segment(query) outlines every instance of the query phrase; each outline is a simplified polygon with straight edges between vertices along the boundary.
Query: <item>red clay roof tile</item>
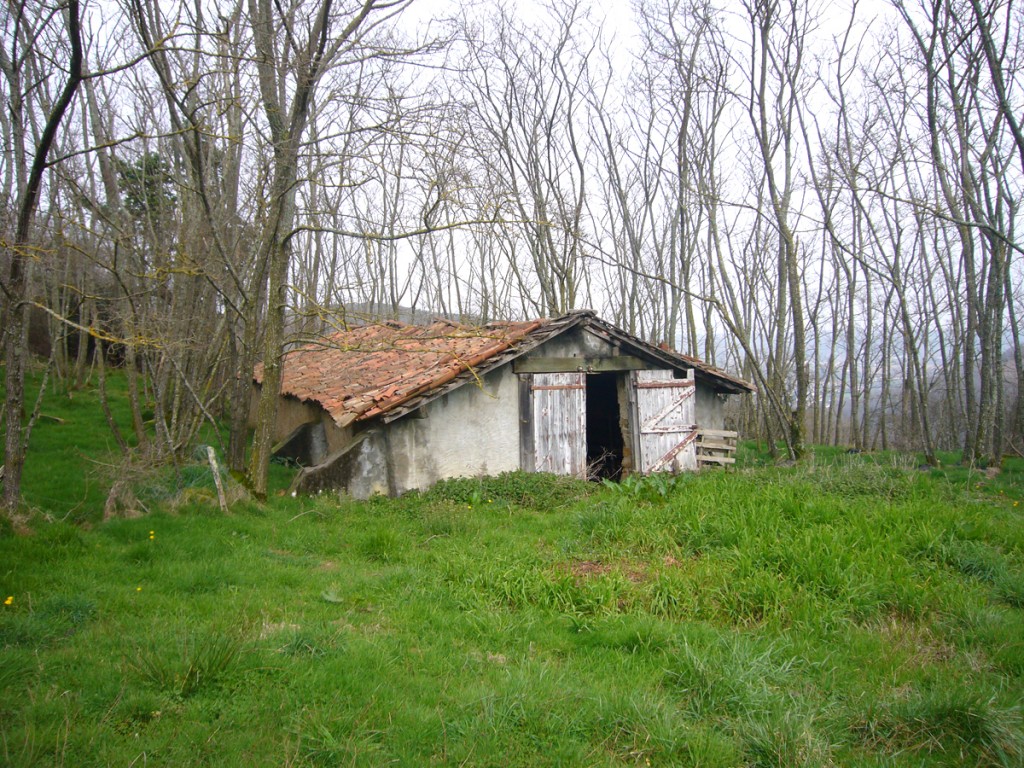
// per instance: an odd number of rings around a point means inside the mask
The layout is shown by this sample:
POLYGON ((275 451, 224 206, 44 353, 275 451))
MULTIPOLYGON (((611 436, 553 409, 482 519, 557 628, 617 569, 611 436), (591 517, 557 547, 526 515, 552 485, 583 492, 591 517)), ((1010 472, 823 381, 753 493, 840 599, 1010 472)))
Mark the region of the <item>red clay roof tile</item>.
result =
MULTIPOLYGON (((341 425, 383 413, 422 393, 446 383, 462 372, 476 366, 513 345, 541 325, 540 321, 493 323, 484 327, 463 326, 447 321, 437 321, 424 327, 390 322, 356 327, 286 353, 283 366, 281 392, 305 401, 318 402, 341 425)), ((263 365, 258 365, 254 375, 257 381, 262 381, 263 365)))

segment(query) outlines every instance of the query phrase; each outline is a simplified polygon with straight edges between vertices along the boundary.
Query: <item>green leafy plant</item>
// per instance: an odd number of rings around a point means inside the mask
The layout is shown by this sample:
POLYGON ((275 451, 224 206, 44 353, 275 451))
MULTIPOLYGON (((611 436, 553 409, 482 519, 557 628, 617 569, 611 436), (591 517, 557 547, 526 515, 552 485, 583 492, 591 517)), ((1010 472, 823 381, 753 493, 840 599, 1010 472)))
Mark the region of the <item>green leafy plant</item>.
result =
POLYGON ((595 485, 582 480, 546 473, 532 473, 518 471, 504 473, 492 477, 444 479, 422 495, 427 501, 444 500, 473 506, 502 503, 537 509, 548 509, 570 505, 591 494, 595 485))
POLYGON ((658 472, 648 475, 633 474, 625 477, 618 482, 607 479, 601 481, 602 485, 616 494, 636 500, 648 502, 661 501, 668 498, 686 483, 686 478, 682 475, 675 475, 664 472, 658 472))

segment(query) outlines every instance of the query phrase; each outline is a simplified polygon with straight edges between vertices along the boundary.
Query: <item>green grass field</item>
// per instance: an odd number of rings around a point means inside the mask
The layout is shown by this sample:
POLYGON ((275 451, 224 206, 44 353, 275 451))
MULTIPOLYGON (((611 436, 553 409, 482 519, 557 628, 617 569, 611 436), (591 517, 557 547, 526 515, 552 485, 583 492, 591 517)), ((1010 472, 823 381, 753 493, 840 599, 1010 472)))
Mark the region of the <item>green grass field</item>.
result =
MULTIPOLYGON (((274 496, 268 505, 241 502, 225 517, 212 496, 208 469, 190 467, 146 496, 151 515, 101 522, 102 476, 78 482, 69 458, 63 488, 48 488, 44 473, 26 476, 26 495, 37 511, 30 532, 0 534, 0 633, 0 764, 7 766, 662 765, 725 766, 1019 766, 1024 764, 1024 463, 1012 460, 995 479, 960 468, 922 471, 902 456, 831 455, 789 468, 764 467, 747 447, 746 469, 598 486, 540 475, 446 482, 426 494, 359 502, 274 496)), ((100 442, 74 447, 90 416, 85 408, 78 423, 49 421, 67 437, 44 444, 78 459, 78 475, 110 460, 102 452, 102 415, 84 436, 100 442)), ((63 413, 58 395, 45 411, 63 413)))

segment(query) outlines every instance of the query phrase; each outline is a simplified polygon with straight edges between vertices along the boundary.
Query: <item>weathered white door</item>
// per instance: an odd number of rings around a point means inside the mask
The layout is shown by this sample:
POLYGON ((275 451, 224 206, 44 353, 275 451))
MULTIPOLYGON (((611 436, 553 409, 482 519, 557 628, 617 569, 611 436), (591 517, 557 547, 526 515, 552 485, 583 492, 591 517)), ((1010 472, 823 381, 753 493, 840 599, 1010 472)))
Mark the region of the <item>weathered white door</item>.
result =
POLYGON ((634 371, 632 375, 637 413, 639 465, 642 473, 693 470, 697 468, 695 445, 697 426, 695 422, 695 383, 693 371, 688 371, 686 379, 673 378, 673 371, 655 370, 651 371, 634 371))
POLYGON ((586 389, 585 374, 576 372, 562 373, 540 373, 532 375, 530 385, 534 470, 581 477, 586 477, 586 389))

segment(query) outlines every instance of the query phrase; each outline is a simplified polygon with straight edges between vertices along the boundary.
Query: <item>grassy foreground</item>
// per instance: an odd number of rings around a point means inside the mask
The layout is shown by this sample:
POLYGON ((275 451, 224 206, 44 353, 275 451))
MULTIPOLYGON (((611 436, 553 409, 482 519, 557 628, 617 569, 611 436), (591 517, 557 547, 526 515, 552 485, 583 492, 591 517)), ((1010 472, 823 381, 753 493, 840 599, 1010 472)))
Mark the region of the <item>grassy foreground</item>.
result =
POLYGON ((448 482, 425 494, 363 502, 275 497, 265 506, 239 502, 228 517, 218 512, 209 471, 199 464, 138 478, 134 491, 146 517, 101 521, 111 469, 102 418, 86 392, 49 398, 35 433, 25 492, 35 516, 30 533, 0 528, 0 766, 664 765, 723 766, 1024 765, 1024 461, 1011 461, 995 479, 961 468, 923 472, 892 457, 827 454, 798 467, 752 466, 736 472, 645 479, 607 488, 540 475, 448 482))
POLYGON ((858 458, 854 464, 707 474, 600 489, 543 476, 450 482, 423 496, 363 503, 279 498, 270 507, 239 507, 228 517, 204 501, 138 519, 109 521, 89 530, 58 522, 0 540, 0 607, 0 763, 7 765, 810 765, 1020 765, 1024 759, 1021 708, 1024 698, 1024 543, 1017 467, 995 492, 912 470, 875 466, 858 458))

